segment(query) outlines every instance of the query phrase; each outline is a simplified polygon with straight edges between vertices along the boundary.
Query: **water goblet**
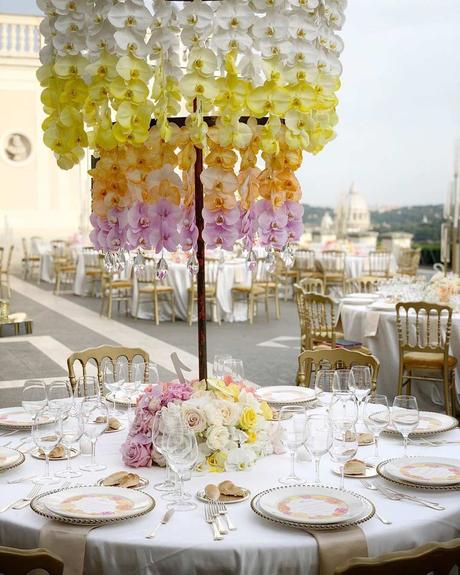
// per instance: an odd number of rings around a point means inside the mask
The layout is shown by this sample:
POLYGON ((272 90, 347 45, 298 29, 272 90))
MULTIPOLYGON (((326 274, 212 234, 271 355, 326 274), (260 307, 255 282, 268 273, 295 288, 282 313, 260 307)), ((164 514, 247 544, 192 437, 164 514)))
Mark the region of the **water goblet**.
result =
POLYGON ((315 414, 308 417, 306 423, 306 438, 305 445, 315 462, 315 483, 320 484, 320 463, 321 457, 329 451, 332 443, 332 435, 330 421, 326 414, 315 414))
POLYGON ((353 372, 349 369, 337 369, 334 374, 333 389, 334 392, 349 392, 354 384, 353 379, 353 372))
POLYGON ((231 355, 227 354, 215 354, 213 361, 213 377, 218 379, 222 379, 224 375, 224 361, 232 359, 231 355))
POLYGON ((332 423, 336 420, 346 420, 351 423, 356 424, 358 417, 358 410, 356 397, 351 392, 337 391, 333 393, 331 404, 329 408, 329 416, 332 423))
POLYGON ((80 413, 70 414, 62 421, 62 435, 61 442, 66 449, 67 461, 65 470, 56 473, 56 477, 69 478, 78 477, 82 475, 82 473, 72 468, 70 460, 71 456, 71 446, 80 439, 83 433, 83 422, 80 413))
POLYGON ((107 429, 109 414, 108 407, 99 396, 84 398, 81 405, 80 411, 83 427, 83 434, 90 439, 91 445, 91 460, 90 464, 79 467, 83 471, 100 471, 106 469, 106 465, 96 463, 96 443, 99 436, 107 429))
POLYGON ((281 439, 286 448, 290 451, 291 465, 291 469, 289 475, 279 479, 279 483, 290 485, 303 482, 305 480, 296 475, 295 464, 296 450, 303 445, 305 441, 306 431, 306 412, 304 406, 283 406, 280 411, 278 425, 281 432, 281 439))
POLYGON ((33 481, 39 484, 48 485, 56 483, 58 480, 54 477, 50 475, 50 468, 49 453, 60 443, 62 436, 62 420, 59 414, 50 410, 48 407, 44 407, 35 414, 32 425, 32 438, 37 448, 41 449, 45 455, 46 469, 45 474, 34 478, 33 481))
POLYGON ((375 447, 374 454, 374 458, 377 462, 379 459, 379 444, 378 444, 380 433, 390 424, 390 413, 387 396, 376 394, 376 395, 365 398, 364 407, 364 422, 369 431, 373 434, 375 447))
MULTIPOLYGON (((157 452, 165 458, 167 475, 165 481, 153 485, 154 489, 171 494, 176 486, 165 453, 166 442, 170 429, 175 426, 168 425, 167 417, 164 415, 166 411, 160 410, 155 413, 152 424, 152 443, 157 452)), ((178 423, 180 422, 178 418, 178 423)))
POLYGON ((401 395, 394 397, 393 406, 391 413, 391 419, 396 429, 400 432, 403 437, 404 443, 404 455, 407 456, 408 435, 417 428, 419 421, 419 411, 417 401, 415 397, 410 395, 401 395))
POLYGON ((230 376, 233 382, 237 384, 243 384, 245 380, 244 371, 243 360, 233 358, 231 359, 224 360, 223 367, 223 376, 230 376))
POLYGON ((49 384, 47 389, 48 405, 51 411, 60 413, 64 415, 68 413, 72 408, 74 399, 72 387, 68 378, 63 380, 57 380, 53 381, 49 384))
POLYGON ((321 369, 316 372, 315 381, 315 389, 316 397, 319 401, 322 406, 328 407, 332 401, 333 387, 334 380, 335 370, 327 369, 321 369))
POLYGON ((106 399, 112 403, 113 403, 113 415, 121 420, 126 414, 118 408, 117 405, 118 393, 119 393, 127 375, 127 368, 126 364, 120 364, 120 362, 108 360, 103 364, 103 386, 110 392, 110 396, 106 399))
POLYGON ((358 439, 354 423, 353 423, 348 420, 337 420, 332 423, 332 440, 329 452, 332 459, 340 464, 340 489, 344 489, 344 471, 345 463, 354 457, 358 448, 358 439))
POLYGON ((47 393, 45 383, 41 380, 26 380, 22 392, 22 406, 25 411, 33 416, 43 409, 47 404, 47 393))
POLYGON ((166 457, 171 468, 178 475, 178 495, 176 500, 167 505, 177 511, 189 511, 194 509, 198 506, 193 502, 188 500, 184 493, 183 486, 184 478, 188 476, 197 461, 198 455, 198 447, 195 434, 186 426, 183 425, 175 427, 173 432, 168 434, 164 448, 166 457))
POLYGON ((349 387, 356 397, 358 404, 358 417, 359 421, 362 421, 362 401, 368 396, 371 391, 372 382, 371 381, 371 372, 369 366, 359 365, 354 365, 351 369, 352 376, 349 381, 349 387))

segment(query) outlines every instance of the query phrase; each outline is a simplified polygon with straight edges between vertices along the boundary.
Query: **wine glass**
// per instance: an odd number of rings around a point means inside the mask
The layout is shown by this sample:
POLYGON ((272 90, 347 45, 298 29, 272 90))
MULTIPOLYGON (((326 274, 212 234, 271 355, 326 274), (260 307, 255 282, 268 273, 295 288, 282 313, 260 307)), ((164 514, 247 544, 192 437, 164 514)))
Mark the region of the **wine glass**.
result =
POLYGON ((333 424, 335 420, 345 420, 355 424, 358 418, 357 398, 350 392, 336 391, 333 394, 331 403, 329 409, 329 416, 333 424))
POLYGON ((48 404, 49 408, 54 412, 59 412, 66 415, 72 408, 74 399, 71 385, 69 379, 65 380, 56 380, 50 383, 47 390, 48 404))
POLYGON ((167 506, 177 511, 189 511, 196 508, 196 504, 185 497, 183 489, 183 482, 185 477, 187 477, 197 461, 198 455, 198 447, 195 434, 184 425, 174 427, 172 432, 168 434, 164 448, 166 457, 172 470, 178 475, 178 498, 167 506))
POLYGON ((76 380, 76 384, 74 392, 74 397, 79 398, 81 403, 83 399, 88 398, 100 398, 100 386, 98 378, 95 376, 84 375, 76 380))
POLYGON ((377 461, 379 458, 379 451, 378 442, 380 434, 390 423, 390 413, 387 396, 376 394, 365 399, 363 414, 364 418, 364 422, 369 431, 373 434, 375 447, 374 457, 377 461))
POLYGON ((340 483, 340 489, 344 489, 344 469, 345 463, 354 457, 358 448, 358 439, 354 423, 347 420, 337 420, 332 423, 332 442, 329 452, 332 459, 340 464, 340 472, 341 476, 340 483))
POLYGON ((243 360, 233 358, 231 359, 224 360, 223 365, 223 376, 231 376, 233 383, 244 383, 245 378, 244 375, 244 371, 243 360))
POLYGON ((231 355, 227 354, 216 354, 214 355, 213 364, 213 377, 217 378, 218 379, 222 379, 224 375, 224 369, 223 367, 224 361, 232 359, 231 355))
POLYGON ((41 380, 28 380, 25 381, 22 393, 22 406, 24 410, 34 416, 46 406, 48 401, 45 383, 41 380))
POLYGON ((283 443, 290 452, 291 460, 291 469, 290 474, 286 477, 278 479, 280 483, 289 485, 304 482, 302 478, 296 475, 295 466, 295 459, 297 449, 302 446, 305 441, 306 425, 306 412, 304 406, 283 406, 279 413, 279 420, 278 425, 281 432, 281 439, 283 443))
POLYGON ((165 449, 169 428, 167 424, 166 417, 164 417, 164 411, 160 410, 155 413, 152 425, 152 443, 157 452, 165 458, 167 475, 165 481, 154 485, 154 489, 165 492, 171 492, 175 487, 175 482, 172 476, 171 470, 169 466, 168 461, 165 455, 165 449))
POLYGON ((330 421, 326 414, 315 414, 308 417, 306 423, 306 440, 305 444, 307 449, 315 461, 315 483, 320 484, 320 461, 322 456, 329 451, 332 443, 332 435, 330 421))
POLYGON ((345 392, 350 391, 352 385, 354 385, 353 381, 353 372, 349 369, 338 369, 340 370, 335 370, 334 377, 333 387, 333 391, 341 392, 345 392))
POLYGON ((410 395, 402 395, 394 397, 393 406, 391 414, 391 419, 395 428, 402 434, 404 441, 404 455, 407 456, 408 435, 417 428, 419 421, 419 411, 417 401, 415 397, 410 395))
POLYGON ((54 477, 50 475, 50 470, 49 453, 60 443, 62 436, 62 420, 59 414, 50 410, 46 406, 35 414, 32 425, 32 438, 36 446, 44 452, 46 464, 46 473, 33 479, 35 483, 47 485, 56 483, 58 480, 54 477))
POLYGON ((82 473, 72 468, 70 461, 72 444, 76 443, 81 437, 83 433, 83 424, 81 414, 77 413, 78 414, 69 414, 66 418, 62 420, 62 435, 61 442, 66 449, 67 461, 65 470, 56 473, 56 477, 71 478, 81 476, 82 473))
POLYGON ((97 464, 95 460, 95 455, 97 438, 107 429, 109 414, 107 405, 103 402, 99 396, 93 396, 84 398, 81 405, 80 411, 83 427, 83 432, 91 441, 91 463, 79 468, 84 471, 100 471, 106 469, 105 464, 97 464))
POLYGON ((117 408, 117 395, 120 391, 125 378, 127 374, 124 364, 107 360, 103 366, 103 382, 104 386, 111 394, 107 401, 113 402, 114 416, 122 419, 125 414, 117 408))
MULTIPOLYGON (((360 411, 362 411, 362 402, 369 394, 371 390, 371 372, 369 366, 359 365, 355 365, 350 369, 353 376, 349 381, 349 388, 354 394, 358 402, 358 416, 360 416, 360 411)), ((362 416, 358 418, 362 421, 362 416)))
POLYGON ((315 383, 315 388, 316 396, 319 401, 321 405, 328 407, 330 404, 332 399, 335 370, 327 369, 321 369, 316 372, 315 383))

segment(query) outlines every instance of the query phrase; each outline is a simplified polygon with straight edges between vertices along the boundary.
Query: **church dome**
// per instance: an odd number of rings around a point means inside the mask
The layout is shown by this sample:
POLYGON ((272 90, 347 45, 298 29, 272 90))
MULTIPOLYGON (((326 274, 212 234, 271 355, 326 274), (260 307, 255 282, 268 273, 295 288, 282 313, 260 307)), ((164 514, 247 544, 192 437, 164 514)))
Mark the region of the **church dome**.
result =
POLYGON ((359 192, 353 183, 348 192, 342 198, 338 205, 336 212, 336 220, 338 231, 340 235, 346 235, 350 233, 363 232, 368 231, 370 227, 370 214, 366 200, 359 192))

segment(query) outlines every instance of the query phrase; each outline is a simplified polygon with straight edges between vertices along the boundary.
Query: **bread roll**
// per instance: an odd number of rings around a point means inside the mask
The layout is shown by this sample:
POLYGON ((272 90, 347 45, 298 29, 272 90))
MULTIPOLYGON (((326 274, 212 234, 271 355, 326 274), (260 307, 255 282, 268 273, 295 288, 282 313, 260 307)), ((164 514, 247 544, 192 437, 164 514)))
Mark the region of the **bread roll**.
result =
POLYGON ((348 475, 364 475, 366 471, 366 464, 362 461, 356 459, 352 459, 345 463, 344 469, 344 473, 348 475))
POLYGON ((217 501, 220 497, 220 493, 219 489, 216 485, 212 484, 208 484, 207 486, 206 484, 204 491, 206 498, 217 501))
POLYGON ((103 485, 106 486, 114 486, 119 485, 122 480, 128 475, 132 475, 125 471, 119 471, 110 475, 103 480, 103 485))
POLYGON ((139 484, 140 479, 138 475, 133 473, 127 473, 121 480, 118 484, 121 487, 129 488, 138 486, 139 484))

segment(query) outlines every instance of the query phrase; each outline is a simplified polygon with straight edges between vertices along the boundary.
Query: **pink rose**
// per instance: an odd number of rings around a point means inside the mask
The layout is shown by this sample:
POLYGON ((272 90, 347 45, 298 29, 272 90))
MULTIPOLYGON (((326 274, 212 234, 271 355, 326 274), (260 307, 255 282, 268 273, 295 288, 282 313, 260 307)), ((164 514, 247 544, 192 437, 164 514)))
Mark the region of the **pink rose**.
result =
POLYGON ((131 437, 128 437, 121 449, 124 464, 131 467, 150 467, 152 464, 152 447, 150 438, 140 433, 139 433, 131 437))

